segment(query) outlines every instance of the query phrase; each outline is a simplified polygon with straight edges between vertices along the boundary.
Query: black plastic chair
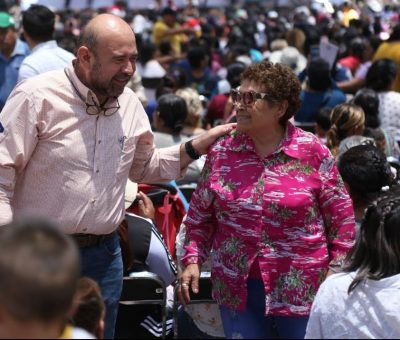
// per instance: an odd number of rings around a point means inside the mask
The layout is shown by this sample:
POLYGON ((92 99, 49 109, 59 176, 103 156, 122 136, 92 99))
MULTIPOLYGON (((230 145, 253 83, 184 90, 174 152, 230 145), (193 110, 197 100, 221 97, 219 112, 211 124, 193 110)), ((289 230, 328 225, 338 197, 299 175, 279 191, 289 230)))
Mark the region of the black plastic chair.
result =
POLYGON ((191 198, 191 197, 197 186, 197 183, 186 183, 184 184, 178 184, 178 187, 188 202, 190 202, 191 198))
POLYGON ((116 338, 143 338, 135 330, 140 324, 141 321, 137 322, 139 325, 134 325, 133 318, 141 314, 144 320, 146 315, 140 312, 139 306, 158 306, 161 316, 161 324, 162 330, 161 335, 163 339, 166 337, 166 287, 162 279, 157 275, 151 272, 144 271, 140 272, 134 272, 123 278, 123 288, 119 303, 119 307, 116 330, 116 338))

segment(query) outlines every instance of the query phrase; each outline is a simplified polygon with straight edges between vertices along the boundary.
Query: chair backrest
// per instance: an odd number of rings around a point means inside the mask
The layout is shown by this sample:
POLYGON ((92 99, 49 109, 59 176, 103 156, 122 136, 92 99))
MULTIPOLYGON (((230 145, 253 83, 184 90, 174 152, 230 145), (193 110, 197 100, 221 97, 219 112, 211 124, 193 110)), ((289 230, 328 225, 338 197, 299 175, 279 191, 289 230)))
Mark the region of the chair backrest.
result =
POLYGON ((166 287, 162 279, 156 274, 151 272, 143 271, 141 272, 134 272, 123 278, 123 287, 119 303, 119 307, 116 330, 116 334, 123 338, 132 338, 135 333, 131 331, 141 326, 148 315, 147 313, 138 318, 138 310, 135 311, 134 308, 139 308, 139 306, 152 305, 156 305, 160 306, 161 314, 161 335, 163 339, 166 337, 166 326, 167 322, 166 317, 166 302, 167 298, 166 287), (133 324, 133 315, 138 319, 137 324, 133 324))
POLYGON ((178 187, 179 189, 185 197, 188 202, 190 202, 191 198, 191 197, 197 186, 197 183, 187 183, 185 184, 178 184, 178 187))
POLYGON ((120 303, 125 305, 146 304, 157 304, 165 306, 166 302, 166 288, 162 279, 154 273, 144 271, 142 272, 136 272, 130 273, 128 277, 124 277, 123 282, 123 287, 120 299, 120 303))
MULTIPOLYGON (((195 294, 190 290, 190 299, 191 299, 189 304, 212 303, 216 303, 212 296, 212 292, 211 273, 209 272, 201 272, 201 275, 199 279, 199 293, 195 294)), ((180 303, 178 296, 178 285, 176 285, 174 291, 173 317, 174 321, 174 339, 178 339, 178 310, 180 303)))

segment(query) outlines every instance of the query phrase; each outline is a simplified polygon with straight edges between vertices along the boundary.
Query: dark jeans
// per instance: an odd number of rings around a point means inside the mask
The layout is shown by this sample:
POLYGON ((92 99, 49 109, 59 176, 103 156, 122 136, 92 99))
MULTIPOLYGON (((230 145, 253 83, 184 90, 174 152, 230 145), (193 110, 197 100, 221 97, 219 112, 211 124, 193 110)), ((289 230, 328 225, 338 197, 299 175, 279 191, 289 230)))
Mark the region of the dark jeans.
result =
POLYGON ((81 275, 89 277, 97 281, 100 286, 103 298, 106 306, 105 327, 104 337, 107 339, 113 339, 114 335, 119 301, 122 289, 123 272, 123 268, 119 238, 116 232, 114 236, 98 246, 84 248, 80 248, 81 262, 81 275))
POLYGON ((265 316, 265 296, 263 284, 261 280, 249 279, 247 289, 248 298, 246 311, 236 311, 220 306, 222 320, 226 338, 264 339, 276 338, 289 339, 304 339, 309 316, 299 317, 273 316, 265 316))

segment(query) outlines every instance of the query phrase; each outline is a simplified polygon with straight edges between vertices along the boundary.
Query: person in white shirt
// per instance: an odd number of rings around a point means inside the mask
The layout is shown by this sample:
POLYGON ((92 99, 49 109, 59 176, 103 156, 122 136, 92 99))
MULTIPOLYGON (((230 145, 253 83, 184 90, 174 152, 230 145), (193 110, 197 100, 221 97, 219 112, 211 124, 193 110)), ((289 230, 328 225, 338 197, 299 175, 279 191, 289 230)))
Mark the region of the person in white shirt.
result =
POLYGON ((305 339, 335 339, 346 338, 350 339, 373 338, 400 338, 400 305, 399 301, 400 287, 400 202, 399 189, 392 188, 368 208, 361 226, 361 234, 352 252, 349 256, 349 264, 343 273, 333 274, 321 285, 313 304, 308 324, 305 339))
POLYGON ((41 5, 31 5, 22 15, 22 24, 24 37, 31 50, 30 58, 25 58, 19 69, 18 81, 20 81, 45 72, 58 69, 62 69, 69 65, 74 58, 73 54, 58 46, 56 41, 53 38, 55 27, 55 14, 48 8, 41 5))

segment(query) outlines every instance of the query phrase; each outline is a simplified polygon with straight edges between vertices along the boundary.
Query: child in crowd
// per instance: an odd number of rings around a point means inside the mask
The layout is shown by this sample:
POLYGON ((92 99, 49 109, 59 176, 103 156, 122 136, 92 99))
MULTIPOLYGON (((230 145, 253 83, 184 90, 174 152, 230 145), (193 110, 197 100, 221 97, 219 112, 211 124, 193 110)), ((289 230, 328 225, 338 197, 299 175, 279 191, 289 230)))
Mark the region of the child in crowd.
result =
POLYGON ((313 304, 305 338, 333 339, 346 338, 350 339, 375 338, 400 338, 400 306, 398 299, 400 288, 400 206, 399 189, 395 188, 384 194, 368 208, 361 226, 360 235, 356 244, 349 256, 349 264, 342 273, 335 274, 327 278, 321 286, 317 294, 313 304))
POLYGON ((391 170, 384 153, 376 147, 372 145, 358 145, 351 148, 342 154, 338 161, 338 168, 341 176, 352 199, 355 215, 357 231, 359 230, 365 210, 381 193, 382 188, 390 185, 393 181, 391 170))
POLYGON ((0 338, 29 338, 94 339, 94 337, 84 330, 72 327, 67 323, 73 308, 73 298, 76 291, 80 271, 78 250, 73 241, 55 226, 45 221, 37 220, 29 220, 18 222, 14 222, 0 229, 0 338))
POLYGON ((97 282, 87 277, 81 277, 79 280, 75 299, 77 308, 73 317, 73 322, 74 326, 84 329, 90 333, 95 335, 97 339, 103 339, 104 333, 104 327, 105 307, 99 286, 97 282))

